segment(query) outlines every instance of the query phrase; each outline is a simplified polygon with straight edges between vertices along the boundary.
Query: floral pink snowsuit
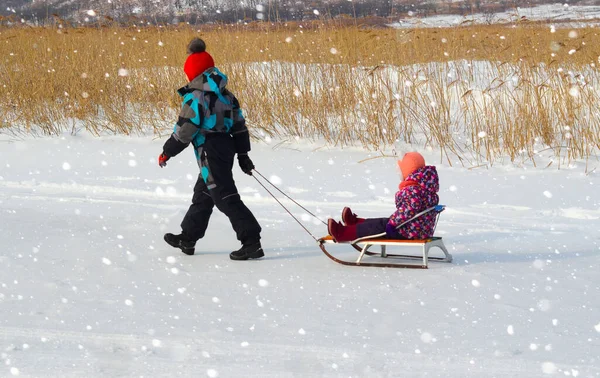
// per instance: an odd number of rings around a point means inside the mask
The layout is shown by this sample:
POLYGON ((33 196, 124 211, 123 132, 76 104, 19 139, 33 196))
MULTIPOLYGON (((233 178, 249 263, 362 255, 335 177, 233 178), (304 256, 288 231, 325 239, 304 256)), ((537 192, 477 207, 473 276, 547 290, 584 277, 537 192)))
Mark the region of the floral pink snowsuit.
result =
POLYGON ((437 214, 434 210, 406 224, 396 231, 396 227, 417 214, 439 204, 439 197, 437 193, 439 190, 439 183, 437 171, 434 166, 426 166, 418 169, 407 177, 400 185, 400 189, 396 194, 395 199, 397 210, 390 218, 386 227, 386 232, 389 237, 408 239, 425 239, 433 236, 437 214))

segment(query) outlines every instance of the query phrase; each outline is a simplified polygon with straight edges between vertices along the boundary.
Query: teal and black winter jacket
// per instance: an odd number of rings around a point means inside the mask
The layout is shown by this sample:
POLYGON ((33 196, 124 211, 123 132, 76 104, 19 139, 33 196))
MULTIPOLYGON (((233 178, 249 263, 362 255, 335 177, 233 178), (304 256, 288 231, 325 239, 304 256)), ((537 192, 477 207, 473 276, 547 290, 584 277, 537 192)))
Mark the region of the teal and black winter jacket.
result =
POLYGON ((233 139, 236 154, 244 154, 250 151, 250 142, 248 130, 237 99, 226 87, 228 78, 216 68, 212 68, 197 77, 184 87, 177 91, 183 98, 182 108, 173 133, 163 146, 163 152, 169 157, 175 156, 187 147, 191 142, 194 147, 200 169, 207 166, 201 162, 206 143, 211 143, 211 139, 216 142, 224 137, 233 139))

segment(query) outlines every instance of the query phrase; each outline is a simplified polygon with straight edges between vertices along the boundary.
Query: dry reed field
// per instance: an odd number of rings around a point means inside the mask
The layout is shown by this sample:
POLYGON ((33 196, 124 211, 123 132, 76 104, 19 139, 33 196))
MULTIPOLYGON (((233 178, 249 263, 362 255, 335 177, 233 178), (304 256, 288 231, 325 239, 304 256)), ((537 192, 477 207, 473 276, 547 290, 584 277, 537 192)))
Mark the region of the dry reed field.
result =
POLYGON ((254 135, 319 139, 339 145, 359 144, 375 150, 400 141, 440 148, 443 158, 457 157, 477 165, 507 156, 513 161, 534 160, 538 151, 552 149, 561 162, 595 157, 600 145, 600 35, 596 28, 564 29, 526 23, 504 26, 468 26, 433 29, 392 29, 326 24, 315 25, 226 26, 195 29, 188 26, 174 27, 24 28, 0 28, 0 132, 55 134, 85 129, 97 134, 115 133, 134 134, 151 132, 164 135, 175 121, 181 103, 174 90, 186 83, 182 68, 187 42, 196 35, 205 39, 218 67, 230 77, 230 88, 237 94, 254 135))

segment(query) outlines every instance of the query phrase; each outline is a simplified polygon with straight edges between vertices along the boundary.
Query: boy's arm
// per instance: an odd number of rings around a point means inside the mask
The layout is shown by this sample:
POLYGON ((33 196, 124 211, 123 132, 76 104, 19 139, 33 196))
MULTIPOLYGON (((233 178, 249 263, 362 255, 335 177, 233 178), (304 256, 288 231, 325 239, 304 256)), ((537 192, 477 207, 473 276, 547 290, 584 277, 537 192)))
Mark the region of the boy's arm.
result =
POLYGON ((189 98, 185 97, 174 131, 169 139, 165 143, 163 147, 163 153, 170 158, 171 157, 175 156, 185 149, 193 139, 195 135, 199 130, 202 123, 202 116, 199 111, 198 106, 198 100, 190 96, 189 98))
POLYGON ((233 110, 232 112, 233 124, 232 128, 230 132, 233 137, 235 146, 236 153, 239 155, 242 154, 247 154, 251 149, 250 142, 250 138, 248 130, 246 126, 246 122, 239 104, 238 100, 233 95, 233 110))

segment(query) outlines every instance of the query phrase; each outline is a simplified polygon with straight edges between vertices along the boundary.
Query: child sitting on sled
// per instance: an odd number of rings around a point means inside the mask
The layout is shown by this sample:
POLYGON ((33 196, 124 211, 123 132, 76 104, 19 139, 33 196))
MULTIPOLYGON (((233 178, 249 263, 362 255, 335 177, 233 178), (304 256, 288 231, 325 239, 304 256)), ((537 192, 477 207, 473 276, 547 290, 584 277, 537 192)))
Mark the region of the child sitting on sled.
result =
POLYGON ((398 163, 403 179, 399 186, 399 190, 395 196, 396 210, 389 218, 374 218, 368 219, 360 218, 347 207, 342 210, 342 224, 332 219, 328 219, 328 231, 336 242, 351 241, 363 237, 385 233, 388 238, 401 239, 425 239, 433 236, 437 214, 433 211, 425 214, 397 229, 399 225, 425 210, 438 205, 439 198, 437 193, 439 189, 438 175, 435 166, 426 166, 423 156, 416 152, 408 152, 398 163))

